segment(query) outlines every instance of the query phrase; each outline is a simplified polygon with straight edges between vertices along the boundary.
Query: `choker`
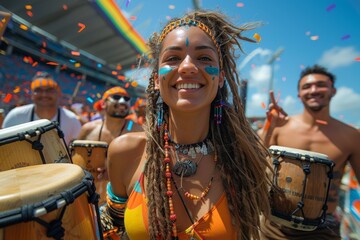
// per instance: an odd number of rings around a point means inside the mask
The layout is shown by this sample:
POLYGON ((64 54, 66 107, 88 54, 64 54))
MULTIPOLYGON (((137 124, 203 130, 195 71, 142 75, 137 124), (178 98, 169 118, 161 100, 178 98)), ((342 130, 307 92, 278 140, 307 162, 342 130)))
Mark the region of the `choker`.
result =
POLYGON ((192 176, 196 174, 197 168, 198 165, 205 155, 209 155, 210 154, 214 151, 214 147, 212 143, 209 138, 207 138, 201 142, 193 144, 178 144, 169 139, 169 142, 173 142, 175 149, 176 162, 174 166, 172 171, 177 175, 183 177, 187 177, 192 176), (190 158, 195 159, 197 154, 201 154, 201 157, 196 162, 191 160, 192 159, 186 159, 182 161, 180 161, 179 154, 185 155, 188 157, 192 157, 190 158))

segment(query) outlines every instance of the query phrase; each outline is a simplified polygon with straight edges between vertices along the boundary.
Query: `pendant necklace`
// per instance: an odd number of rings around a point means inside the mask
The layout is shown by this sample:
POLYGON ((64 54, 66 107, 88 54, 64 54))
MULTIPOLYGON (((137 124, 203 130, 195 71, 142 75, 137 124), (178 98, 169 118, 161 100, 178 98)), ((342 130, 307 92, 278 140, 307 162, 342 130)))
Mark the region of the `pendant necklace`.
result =
POLYGON ((174 144, 175 150, 176 162, 172 170, 176 175, 183 177, 187 177, 192 176, 196 174, 197 168, 198 165, 205 155, 207 155, 211 154, 214 150, 213 144, 211 143, 210 139, 206 138, 205 140, 199 143, 182 145, 183 144, 178 144, 170 140, 174 144), (179 154, 183 154, 190 158, 180 161, 179 154), (197 154, 201 154, 201 156, 198 161, 194 161, 191 159, 195 159, 197 154))

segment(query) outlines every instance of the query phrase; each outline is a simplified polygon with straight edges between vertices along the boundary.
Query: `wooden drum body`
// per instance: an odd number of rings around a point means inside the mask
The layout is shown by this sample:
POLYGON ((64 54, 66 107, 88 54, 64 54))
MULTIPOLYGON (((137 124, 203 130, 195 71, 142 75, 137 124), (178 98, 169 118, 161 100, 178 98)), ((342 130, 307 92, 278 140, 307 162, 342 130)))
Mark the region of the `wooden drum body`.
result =
POLYGON ((304 231, 311 231, 316 229, 319 225, 325 221, 327 206, 327 201, 334 163, 328 159, 326 155, 314 152, 306 151, 297 149, 278 146, 271 146, 269 149, 272 156, 272 162, 274 170, 273 183, 274 187, 270 191, 270 201, 272 212, 271 217, 273 221, 281 225, 291 228, 304 231))
POLYGON ((76 140, 71 143, 69 148, 71 153, 73 163, 80 166, 84 169, 88 171, 93 175, 97 192, 100 194, 99 205, 105 204, 106 200, 106 186, 109 180, 103 178, 99 179, 99 172, 96 170, 99 168, 105 169, 106 165, 106 159, 108 146, 107 142, 100 141, 80 140, 76 140))
POLYGON ((71 163, 71 159, 62 132, 57 124, 46 119, 42 119, 18 125, 0 130, 0 171, 3 171, 16 168, 47 163, 71 163))
POLYGON ((2 187, 0 189, 0 239, 4 240, 21 239, 35 239, 39 240, 52 239, 79 240, 95 240, 101 238, 102 234, 98 219, 99 214, 97 204, 92 205, 89 201, 95 203, 98 196, 95 192, 92 175, 75 164, 49 164, 37 165, 0 172, 0 183, 2 187))

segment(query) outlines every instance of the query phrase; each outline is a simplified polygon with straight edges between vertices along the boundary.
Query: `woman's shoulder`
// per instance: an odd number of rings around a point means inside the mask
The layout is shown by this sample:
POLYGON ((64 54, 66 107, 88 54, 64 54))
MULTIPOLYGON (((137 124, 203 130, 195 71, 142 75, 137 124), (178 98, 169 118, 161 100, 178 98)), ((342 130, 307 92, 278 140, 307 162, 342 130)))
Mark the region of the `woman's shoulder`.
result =
POLYGON ((125 157, 137 157, 142 155, 144 151, 146 142, 146 136, 144 132, 131 132, 124 134, 115 138, 110 144, 109 146, 109 150, 108 150, 110 155, 112 154, 119 155, 120 158, 125 157))

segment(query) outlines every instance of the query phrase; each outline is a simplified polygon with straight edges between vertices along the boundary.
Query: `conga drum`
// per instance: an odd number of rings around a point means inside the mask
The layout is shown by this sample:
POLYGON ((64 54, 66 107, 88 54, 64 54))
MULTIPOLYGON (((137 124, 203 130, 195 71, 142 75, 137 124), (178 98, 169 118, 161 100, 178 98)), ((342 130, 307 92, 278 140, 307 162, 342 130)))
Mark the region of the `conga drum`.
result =
POLYGON ((271 154, 274 173, 273 180, 273 187, 270 192, 271 218, 274 222, 287 227, 304 231, 311 231, 316 229, 319 225, 325 221, 327 206, 327 199, 333 172, 334 162, 328 159, 327 155, 314 152, 301 150, 293 148, 278 146, 271 146, 269 150, 271 154))
POLYGON ((100 141, 82 140, 75 140, 69 146, 73 163, 78 165, 90 172, 93 175, 97 192, 100 194, 99 205, 105 204, 106 200, 106 186, 108 182, 108 179, 102 179, 104 178, 99 179, 99 172, 96 170, 99 168, 106 168, 106 159, 108 146, 107 142, 100 141))
POLYGON ((33 165, 49 163, 71 163, 71 159, 64 138, 63 133, 55 122, 52 122, 46 119, 42 119, 2 129, 0 131, 0 171, 3 171, 16 168, 33 165))
POLYGON ((92 175, 78 166, 73 164, 68 164, 61 163, 57 164, 48 164, 36 165, 4 171, 0 173, 0 239, 5 240, 20 239, 18 240, 31 239, 41 240, 50 239, 79 240, 94 240, 101 239, 102 231, 100 224, 97 203, 98 194, 96 193, 92 175))

